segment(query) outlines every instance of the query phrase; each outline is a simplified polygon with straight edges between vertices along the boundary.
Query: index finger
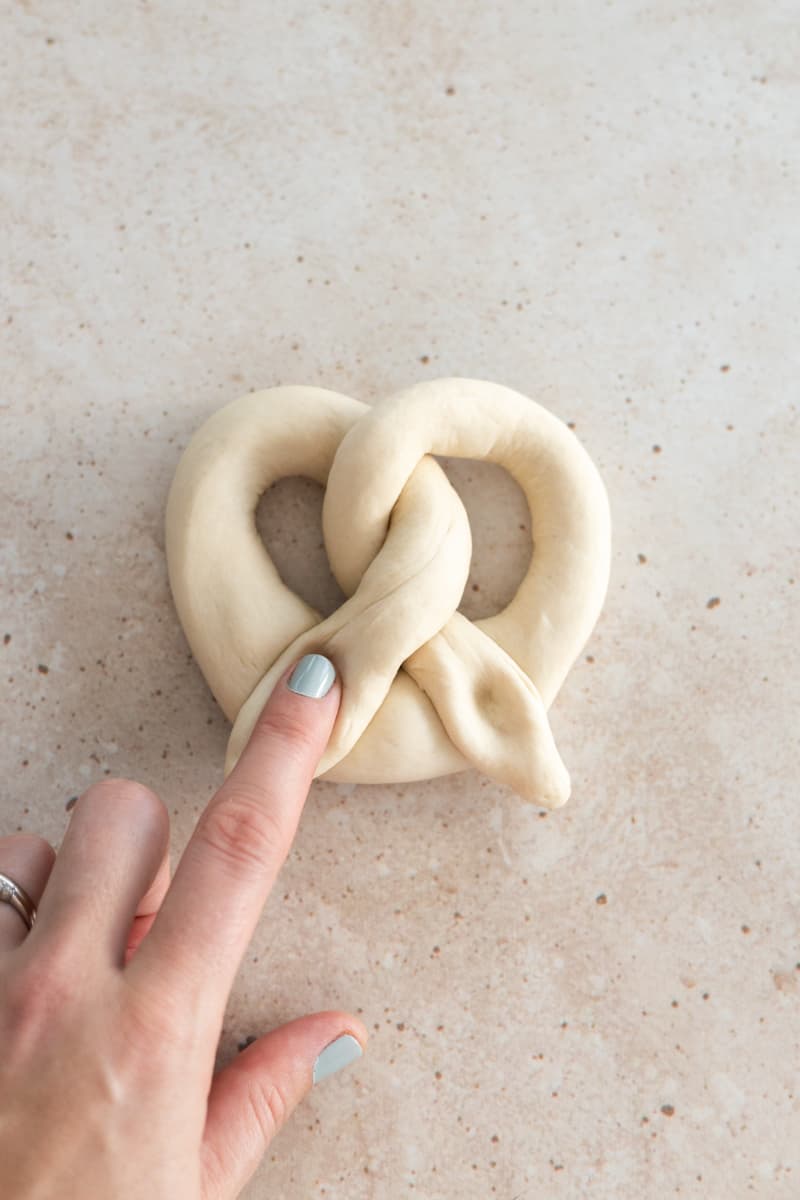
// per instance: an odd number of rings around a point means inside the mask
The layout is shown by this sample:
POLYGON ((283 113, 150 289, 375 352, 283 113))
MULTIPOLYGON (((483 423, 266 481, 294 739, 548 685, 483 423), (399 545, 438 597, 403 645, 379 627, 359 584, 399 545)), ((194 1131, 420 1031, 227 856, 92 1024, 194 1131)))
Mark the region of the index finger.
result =
POLYGON ((277 875, 289 851, 313 776, 332 730, 340 699, 340 688, 332 663, 321 655, 307 655, 280 680, 265 707, 236 766, 203 813, 186 848, 153 926, 126 971, 154 980, 172 996, 184 996, 193 1007, 210 1005, 215 1018, 221 1019, 233 980, 277 875))

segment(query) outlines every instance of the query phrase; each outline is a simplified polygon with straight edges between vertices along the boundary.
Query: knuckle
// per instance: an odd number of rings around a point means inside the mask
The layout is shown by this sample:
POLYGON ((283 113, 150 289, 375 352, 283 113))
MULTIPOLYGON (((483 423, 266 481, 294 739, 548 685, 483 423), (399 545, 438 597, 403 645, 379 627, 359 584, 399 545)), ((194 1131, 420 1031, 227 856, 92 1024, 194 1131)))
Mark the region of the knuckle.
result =
POLYGON ((84 808, 96 808, 106 812, 112 809, 124 811, 132 809, 136 810, 137 822, 149 821, 166 831, 169 827, 169 818, 166 806, 160 798, 146 786, 133 779, 104 779, 87 789, 77 803, 84 808))
POLYGON ((3 981, 3 1010, 4 1022, 20 1042, 25 1043, 29 1036, 37 1039, 41 1031, 62 1019, 73 1007, 77 995, 75 963, 58 945, 38 948, 36 953, 17 963, 14 972, 3 981))
POLYGON ((110 775, 108 779, 103 779, 87 788, 83 795, 84 800, 90 797, 106 804, 118 803, 123 804, 150 805, 154 808, 160 808, 161 800, 145 784, 141 784, 135 779, 117 779, 110 775))
POLYGON ((290 1108, 288 1097, 278 1082, 271 1080, 256 1080, 251 1081, 246 1094, 247 1107, 263 1141, 264 1146, 268 1145, 277 1132, 281 1129, 289 1114, 290 1108))
POLYGON ((314 730, 301 715, 290 708, 268 706, 259 718, 253 732, 253 738, 280 747, 280 755, 301 758, 308 754, 315 742, 314 730))
POLYGON ((204 1035, 197 1009, 162 988, 156 990, 146 986, 129 985, 123 1027, 125 1040, 134 1057, 144 1064, 151 1063, 153 1046, 167 1047, 180 1058, 196 1053, 204 1035))
POLYGON ((265 866, 284 859, 288 850, 288 838, 279 817, 270 806, 264 793, 252 788, 239 785, 216 799, 209 808, 198 826, 197 835, 211 850, 216 857, 238 874, 251 871, 262 872, 265 866))
POLYGON ((166 809, 160 798, 147 786, 137 781, 125 778, 108 778, 94 784, 84 793, 79 802, 83 804, 91 803, 106 808, 110 806, 135 807, 139 813, 146 812, 153 814, 156 819, 166 818, 166 809))

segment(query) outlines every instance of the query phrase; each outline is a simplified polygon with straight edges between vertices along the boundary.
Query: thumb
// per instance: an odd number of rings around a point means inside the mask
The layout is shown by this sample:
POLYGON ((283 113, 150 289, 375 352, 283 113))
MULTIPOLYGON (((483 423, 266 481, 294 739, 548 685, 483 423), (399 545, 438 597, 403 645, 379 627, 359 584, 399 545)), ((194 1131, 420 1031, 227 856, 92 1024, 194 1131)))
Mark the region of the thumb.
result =
POLYGON ((331 1010, 299 1018, 256 1040, 214 1078, 209 1096, 203 1143, 204 1182, 203 1195, 211 1200, 227 1200, 238 1195, 256 1169, 269 1143, 313 1085, 360 1057, 368 1035, 363 1023, 350 1014, 331 1010))

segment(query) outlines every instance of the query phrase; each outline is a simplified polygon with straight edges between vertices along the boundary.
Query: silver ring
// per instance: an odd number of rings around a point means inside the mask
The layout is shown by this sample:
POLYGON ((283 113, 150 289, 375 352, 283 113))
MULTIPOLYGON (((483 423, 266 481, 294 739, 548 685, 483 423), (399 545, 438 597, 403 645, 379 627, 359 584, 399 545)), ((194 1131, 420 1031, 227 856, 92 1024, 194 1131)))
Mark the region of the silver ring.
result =
POLYGON ((36 919, 37 911, 36 907, 29 895, 23 888, 8 876, 0 872, 0 903, 7 903, 16 911, 25 923, 28 930, 32 929, 36 919))

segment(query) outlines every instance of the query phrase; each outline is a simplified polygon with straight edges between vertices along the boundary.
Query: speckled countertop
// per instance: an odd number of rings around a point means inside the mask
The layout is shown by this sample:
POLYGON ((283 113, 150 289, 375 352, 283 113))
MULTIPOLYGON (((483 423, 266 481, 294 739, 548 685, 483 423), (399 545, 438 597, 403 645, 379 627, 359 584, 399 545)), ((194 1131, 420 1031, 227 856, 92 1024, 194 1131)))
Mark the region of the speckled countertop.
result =
MULTIPOLYGON (((800 118, 798 7, 786 0, 686 3, 302 3, 72 5, 25 0, 6 16, 2 79, 4 245, 2 297, 3 831, 29 826, 60 839, 68 797, 105 773, 138 775, 168 800, 177 854, 219 779, 227 729, 190 657, 167 593, 162 524, 166 491, 181 448, 207 413, 250 388, 307 380, 371 400, 417 379, 456 374, 496 379, 537 397, 575 426, 609 485, 615 524, 614 569, 606 613, 552 713, 575 792, 567 809, 547 816, 475 774, 401 787, 317 786, 232 1000, 222 1049, 306 1009, 357 1007, 375 1033, 362 1062, 313 1096, 278 1142, 247 1195, 358 1200, 489 1200, 795 1197, 800 1193, 800 970, 797 767, 798 295, 797 146, 800 118)), ((455 476, 475 522, 476 550, 465 610, 492 612, 525 568, 525 504, 502 472, 460 463, 455 476)), ((262 504, 261 525, 288 579, 322 605, 335 602, 321 555, 316 487, 285 483, 262 504)))

